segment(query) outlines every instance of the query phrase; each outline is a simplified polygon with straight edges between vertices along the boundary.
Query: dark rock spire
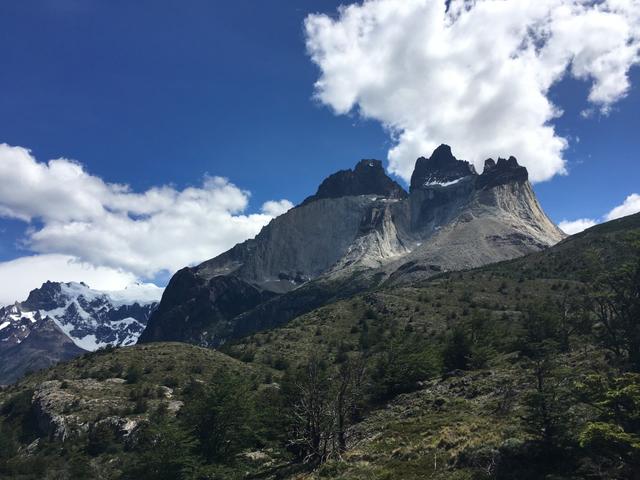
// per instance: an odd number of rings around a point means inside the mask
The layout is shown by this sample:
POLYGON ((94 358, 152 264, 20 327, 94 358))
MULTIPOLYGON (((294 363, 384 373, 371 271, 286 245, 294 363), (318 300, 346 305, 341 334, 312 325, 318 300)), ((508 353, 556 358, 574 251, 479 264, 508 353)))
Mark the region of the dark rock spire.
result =
POLYGON ((306 204, 318 199, 327 198, 337 198, 347 196, 366 195, 371 194, 380 195, 387 198, 393 198, 400 199, 408 197, 406 191, 396 182, 386 175, 381 161, 367 159, 359 162, 353 170, 342 170, 335 173, 326 178, 320 185, 316 194, 306 199, 302 204, 306 204))
POLYGON ((519 165, 515 157, 511 156, 507 159, 499 158, 497 163, 491 158, 486 160, 483 173, 478 177, 477 186, 479 189, 490 188, 501 185, 514 182, 522 183, 528 181, 528 173, 526 168, 519 165))
POLYGON ((414 171, 411 178, 410 188, 412 190, 435 184, 442 184, 456 180, 469 175, 476 175, 474 167, 469 163, 463 160, 458 160, 452 153, 450 146, 443 144, 436 148, 429 158, 421 157, 417 159, 414 171))

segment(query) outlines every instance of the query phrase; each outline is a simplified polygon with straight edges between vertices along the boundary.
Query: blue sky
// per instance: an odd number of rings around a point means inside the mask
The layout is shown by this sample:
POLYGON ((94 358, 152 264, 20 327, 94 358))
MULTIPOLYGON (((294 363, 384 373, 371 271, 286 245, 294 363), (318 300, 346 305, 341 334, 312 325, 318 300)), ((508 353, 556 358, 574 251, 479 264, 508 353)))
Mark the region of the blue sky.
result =
MULTIPOLYGON (((356 113, 336 115, 329 101, 314 100, 314 83, 324 70, 317 60, 312 61, 305 48, 304 20, 312 12, 328 13, 336 20, 339 2, 314 0, 263 2, 237 0, 233 2, 137 0, 30 0, 0 3, 0 143, 27 148, 38 163, 61 157, 78 161, 87 173, 107 183, 128 184, 134 193, 169 184, 178 192, 190 186, 198 189, 205 175, 225 177, 241 190, 251 191, 247 208, 237 210, 244 215, 259 214, 265 201, 287 199, 295 204, 314 192, 322 178, 338 169, 351 168, 361 157, 385 159, 395 143, 379 118, 364 119, 356 113)), ((553 85, 547 97, 565 113, 552 121, 558 135, 570 141, 563 154, 568 173, 534 185, 542 206, 554 221, 588 218, 599 219, 640 189, 638 117, 640 110, 640 69, 633 65, 628 72, 631 86, 626 95, 612 102, 607 116, 597 111, 587 119, 580 113, 594 106, 586 100, 593 82, 568 76, 553 85)), ((35 212, 28 221, 9 214, 0 219, 0 263, 34 253, 80 255, 51 245, 35 247, 28 230, 42 228, 48 218, 35 212)), ((165 279, 170 272, 141 275, 137 277, 165 279)))

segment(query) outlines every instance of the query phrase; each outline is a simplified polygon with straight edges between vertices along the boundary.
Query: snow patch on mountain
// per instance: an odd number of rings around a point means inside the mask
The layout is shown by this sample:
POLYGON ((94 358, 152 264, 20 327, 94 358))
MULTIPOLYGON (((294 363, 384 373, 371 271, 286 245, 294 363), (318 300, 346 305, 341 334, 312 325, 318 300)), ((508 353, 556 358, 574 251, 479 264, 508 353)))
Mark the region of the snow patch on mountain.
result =
POLYGON ((443 181, 433 180, 425 182, 424 186, 439 186, 444 187, 456 184, 462 180, 467 177, 461 177, 459 178, 454 180, 448 181, 443 181))
POLYGON ((62 332, 80 348, 91 351, 110 345, 121 346, 134 345, 144 329, 151 313, 156 307, 162 295, 163 289, 151 284, 135 284, 122 291, 106 291, 94 290, 84 283, 72 282, 66 283, 46 282, 40 288, 33 290, 24 302, 0 308, 0 342, 7 344, 18 344, 28 337, 32 330, 41 325, 40 320, 51 319, 62 332))
POLYGON ((164 289, 153 284, 147 283, 136 283, 126 287, 125 289, 117 291, 103 291, 103 293, 109 296, 113 305, 115 306, 130 305, 136 303, 143 305, 160 302, 164 289))

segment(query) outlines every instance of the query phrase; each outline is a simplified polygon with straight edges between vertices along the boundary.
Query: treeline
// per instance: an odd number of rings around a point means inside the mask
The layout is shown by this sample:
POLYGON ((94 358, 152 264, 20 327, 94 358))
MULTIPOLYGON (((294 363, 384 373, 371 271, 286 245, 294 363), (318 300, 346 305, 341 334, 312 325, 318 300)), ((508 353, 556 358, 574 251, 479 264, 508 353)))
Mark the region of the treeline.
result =
POLYGON ((547 475, 565 475, 569 478, 640 478, 640 365, 638 354, 640 346, 640 256, 629 251, 632 260, 620 269, 595 276, 584 294, 575 296, 564 295, 559 301, 529 306, 514 346, 521 354, 528 376, 523 399, 524 413, 520 419, 531 440, 510 452, 501 452, 499 460, 490 471, 493 478, 543 478, 547 475), (587 364, 575 372, 569 361, 575 366, 581 361, 587 364), (590 357, 598 357, 604 352, 603 361, 599 363, 590 357), (600 365, 597 371, 590 365, 600 365))

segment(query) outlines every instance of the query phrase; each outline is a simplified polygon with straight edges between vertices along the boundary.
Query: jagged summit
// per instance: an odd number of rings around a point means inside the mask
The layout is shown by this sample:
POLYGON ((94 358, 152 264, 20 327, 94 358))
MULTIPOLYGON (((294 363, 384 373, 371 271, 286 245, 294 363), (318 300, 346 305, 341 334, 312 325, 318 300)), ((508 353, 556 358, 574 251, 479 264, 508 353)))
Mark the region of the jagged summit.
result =
POLYGON ((129 345, 134 343, 143 329, 150 314, 159 301, 162 289, 149 285, 140 285, 130 291, 101 291, 92 289, 84 282, 57 282, 47 281, 40 287, 32 290, 24 302, 17 302, 11 306, 0 308, 0 342, 9 343, 11 337, 18 343, 33 331, 31 324, 42 319, 48 319, 54 322, 64 334, 79 347, 88 350, 94 350, 105 345, 129 345))
POLYGON ((452 184, 460 179, 470 175, 477 175, 473 165, 463 160, 458 160, 453 154, 450 146, 443 144, 435 149, 429 158, 421 157, 417 159, 414 171, 411 178, 410 186, 411 190, 419 188, 437 185, 442 186, 446 186, 452 184))
POLYGON ((101 291, 92 289, 84 282, 56 282, 48 281, 29 293, 27 300, 0 308, 0 384, 5 384, 19 377, 27 369, 35 370, 107 345, 133 345, 143 330, 150 315, 160 300, 162 289, 149 284, 137 285, 122 291, 101 291))
POLYGON ((528 172, 526 168, 519 165, 515 157, 511 156, 506 160, 503 158, 499 158, 497 164, 493 159, 489 158, 485 162, 483 173, 478 177, 478 184, 479 188, 490 188, 512 182, 525 183, 528 179, 528 172))
POLYGON ((528 181, 528 173, 526 168, 519 165, 515 157, 511 156, 507 159, 499 158, 497 162, 490 158, 486 160, 482 174, 478 175, 473 165, 464 160, 458 160, 453 154, 449 145, 443 144, 435 149, 429 158, 421 157, 417 159, 414 171, 411 178, 411 191, 433 187, 441 187, 455 184, 467 177, 471 177, 475 180, 477 189, 490 188, 512 182, 518 182, 522 183, 528 181))
POLYGON ((322 198, 337 198, 346 196, 369 195, 369 194, 380 195, 386 198, 390 198, 399 199, 408 197, 406 191, 396 182, 387 176, 380 160, 366 159, 359 161, 354 169, 342 170, 335 173, 326 178, 320 185, 315 195, 311 196, 304 200, 303 205, 322 198))

